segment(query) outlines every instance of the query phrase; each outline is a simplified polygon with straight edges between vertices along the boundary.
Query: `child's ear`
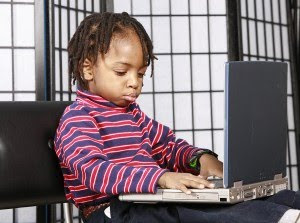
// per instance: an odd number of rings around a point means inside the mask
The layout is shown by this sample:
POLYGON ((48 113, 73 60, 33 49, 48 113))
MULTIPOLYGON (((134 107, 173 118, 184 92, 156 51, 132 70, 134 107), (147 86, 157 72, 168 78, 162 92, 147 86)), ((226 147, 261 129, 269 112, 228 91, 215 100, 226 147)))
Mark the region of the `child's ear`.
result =
POLYGON ((93 66, 92 62, 88 59, 87 58, 84 60, 83 67, 83 76, 84 80, 90 81, 93 80, 93 66))

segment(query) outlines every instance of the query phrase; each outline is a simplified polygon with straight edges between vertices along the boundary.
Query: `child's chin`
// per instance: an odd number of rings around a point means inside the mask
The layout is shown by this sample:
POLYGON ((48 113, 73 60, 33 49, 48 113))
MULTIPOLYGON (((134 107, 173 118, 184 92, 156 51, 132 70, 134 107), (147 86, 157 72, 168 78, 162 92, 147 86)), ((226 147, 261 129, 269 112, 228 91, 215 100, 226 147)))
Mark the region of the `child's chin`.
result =
POLYGON ((118 106, 121 107, 126 107, 132 102, 125 100, 121 100, 123 101, 119 101, 118 103, 114 103, 118 106))

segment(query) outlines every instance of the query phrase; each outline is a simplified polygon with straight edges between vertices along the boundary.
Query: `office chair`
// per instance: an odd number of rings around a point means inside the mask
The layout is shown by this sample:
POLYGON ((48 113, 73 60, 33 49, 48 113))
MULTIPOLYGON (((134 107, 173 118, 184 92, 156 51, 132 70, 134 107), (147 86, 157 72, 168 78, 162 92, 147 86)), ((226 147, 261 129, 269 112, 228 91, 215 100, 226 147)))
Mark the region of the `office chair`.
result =
POLYGON ((64 203, 65 222, 72 223, 72 208, 71 204, 67 203, 64 192, 64 188, 63 177, 59 165, 58 160, 52 147, 53 143, 53 138, 60 118, 65 108, 71 102, 0 102, 0 209, 14 208, 59 203, 64 203))

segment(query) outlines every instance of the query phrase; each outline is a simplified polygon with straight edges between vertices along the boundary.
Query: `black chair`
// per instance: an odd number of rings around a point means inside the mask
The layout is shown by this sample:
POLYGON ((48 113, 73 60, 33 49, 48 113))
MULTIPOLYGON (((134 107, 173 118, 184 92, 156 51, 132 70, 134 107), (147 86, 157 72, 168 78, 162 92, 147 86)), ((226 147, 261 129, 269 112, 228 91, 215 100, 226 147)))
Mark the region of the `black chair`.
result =
MULTIPOLYGON (((63 186, 63 179, 57 158, 53 149, 53 138, 60 118, 65 108, 71 102, 0 102, 0 198, 0 209, 40 205, 66 202, 63 186)), ((70 204, 64 203, 64 209, 66 222, 72 222, 70 204)))

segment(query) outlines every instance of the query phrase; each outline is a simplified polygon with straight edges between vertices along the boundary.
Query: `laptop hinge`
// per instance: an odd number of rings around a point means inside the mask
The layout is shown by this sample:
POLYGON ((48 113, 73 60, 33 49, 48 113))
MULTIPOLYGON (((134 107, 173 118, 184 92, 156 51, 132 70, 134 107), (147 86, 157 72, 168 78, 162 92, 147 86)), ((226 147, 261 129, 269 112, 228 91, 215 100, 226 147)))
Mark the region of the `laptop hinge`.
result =
POLYGON ((277 180, 282 179, 282 174, 277 174, 274 176, 274 180, 277 180))
POLYGON ((242 187, 243 183, 243 181, 237 181, 236 183, 235 181, 233 187, 235 188, 239 187, 242 187))

